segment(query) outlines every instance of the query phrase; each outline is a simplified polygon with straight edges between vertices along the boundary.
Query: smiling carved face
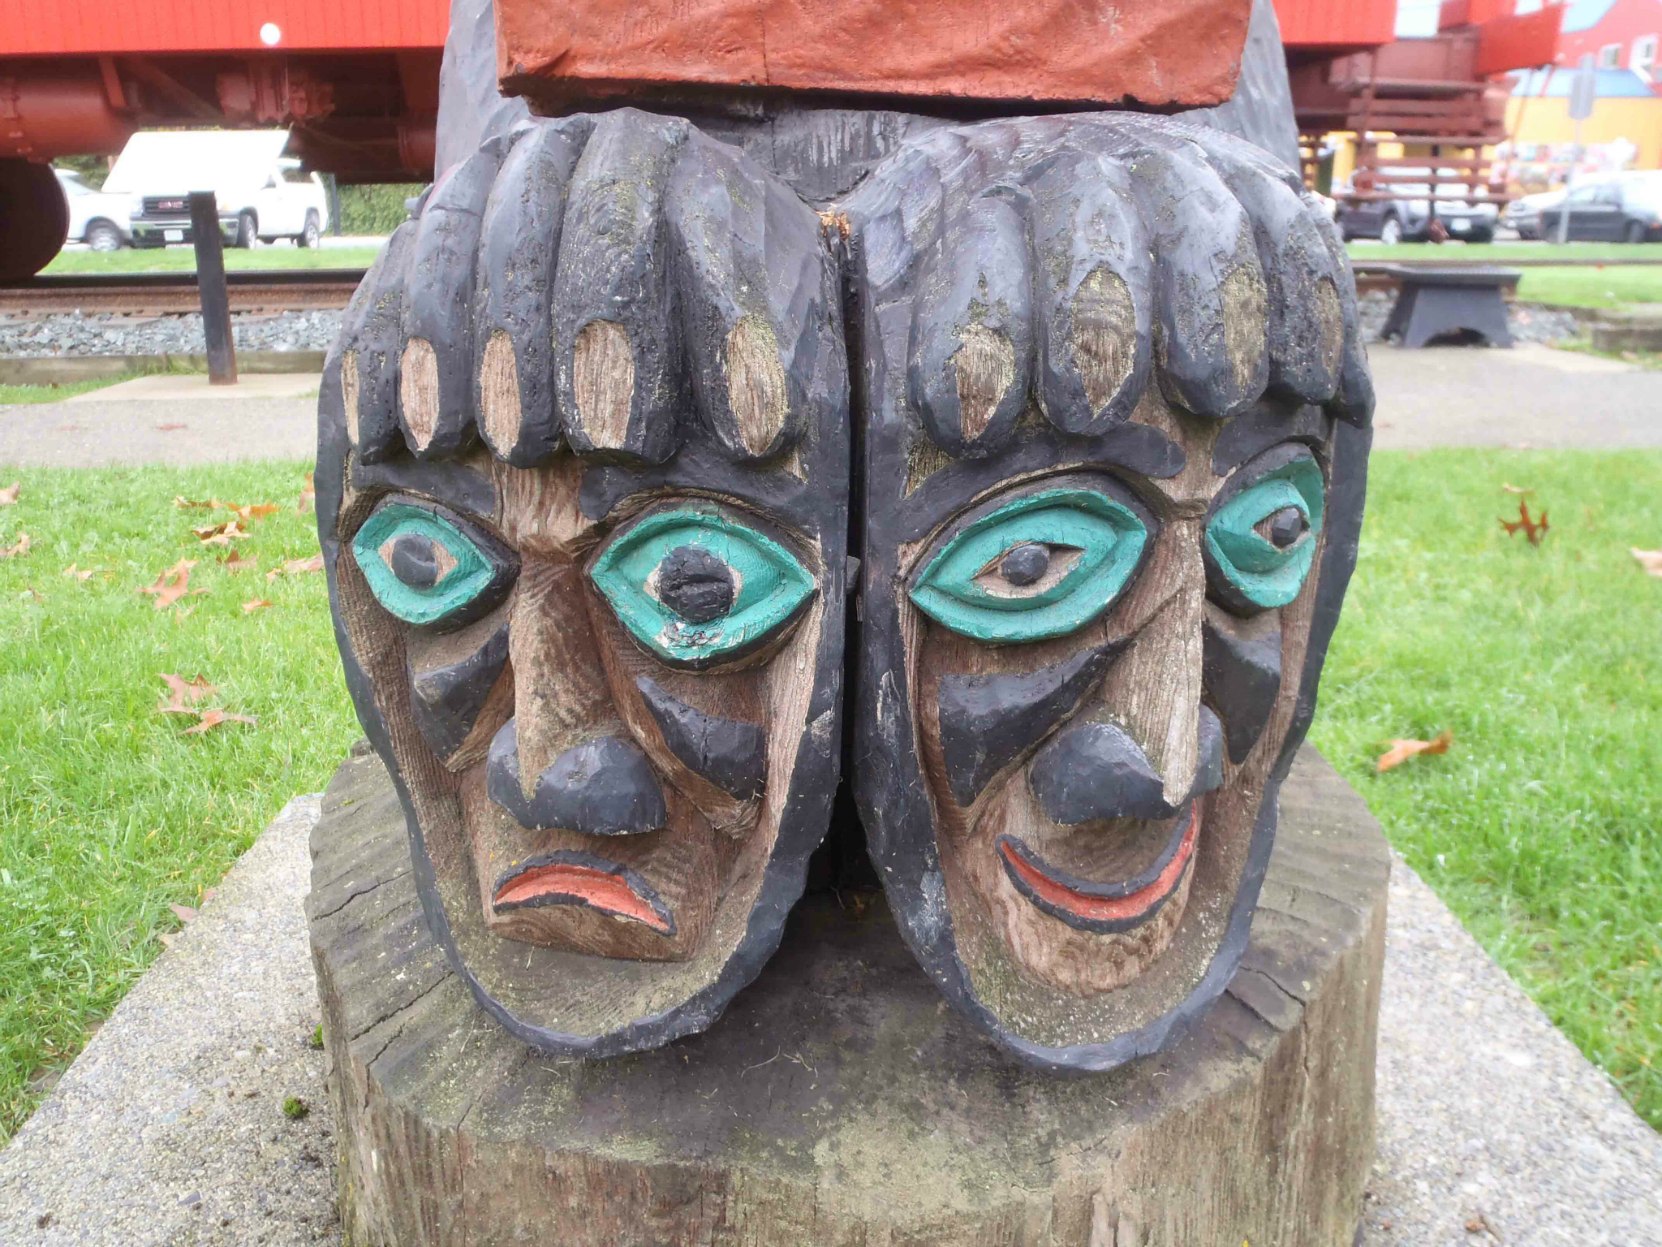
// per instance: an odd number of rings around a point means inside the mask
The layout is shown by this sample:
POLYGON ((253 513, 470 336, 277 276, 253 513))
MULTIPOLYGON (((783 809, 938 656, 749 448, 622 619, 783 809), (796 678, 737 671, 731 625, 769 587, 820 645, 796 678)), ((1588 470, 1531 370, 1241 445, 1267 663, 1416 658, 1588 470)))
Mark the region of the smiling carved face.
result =
POLYGON ((1274 836, 1276 791, 1306 726, 1322 653, 1355 555, 1371 399, 1342 252, 1315 201, 1255 149, 1175 121, 1097 116, 996 122, 932 132, 880 167, 848 204, 863 261, 856 327, 869 395, 856 786, 874 858, 905 936, 950 1000, 994 1038, 1036 1064, 1101 1069, 1157 1048, 1180 1020, 1208 1004, 1234 972, 1274 836))
POLYGON ((1025 983, 1095 1000, 1133 983, 1171 948, 1195 899, 1200 927, 1220 933, 1245 865, 1261 794, 1290 722, 1298 684, 1280 677, 1301 665, 1323 526, 1331 419, 1310 408, 1300 417, 1284 403, 1265 402, 1236 428, 1180 415, 1152 394, 1133 418, 1159 462, 1114 462, 1111 452, 1086 467, 995 485, 928 540, 906 550, 910 641, 908 681, 919 709, 920 756, 938 821, 938 849, 955 929, 975 933, 986 965, 1008 963, 1025 983))

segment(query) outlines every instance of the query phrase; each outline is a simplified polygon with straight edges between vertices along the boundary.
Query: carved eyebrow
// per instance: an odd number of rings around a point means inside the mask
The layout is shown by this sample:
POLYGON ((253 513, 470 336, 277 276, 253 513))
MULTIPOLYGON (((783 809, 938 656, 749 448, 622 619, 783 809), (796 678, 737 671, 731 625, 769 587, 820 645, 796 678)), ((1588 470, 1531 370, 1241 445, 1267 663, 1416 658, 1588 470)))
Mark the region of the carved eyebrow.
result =
POLYGON ((954 462, 932 474, 905 500, 900 540, 918 540, 935 530, 942 517, 959 510, 980 495, 1016 477, 1065 462, 1087 471, 1102 467, 1119 467, 1151 479, 1169 479, 1182 473, 1187 457, 1181 446, 1154 427, 1128 421, 1093 439, 1068 438, 1048 431, 1035 433, 1030 439, 1013 445, 992 460, 967 460, 954 462))
POLYGON ((497 513, 498 497, 496 487, 490 478, 470 467, 444 460, 422 461, 401 457, 387 462, 366 464, 354 454, 351 461, 351 480, 353 487, 362 490, 378 488, 423 495, 440 500, 458 511, 489 518, 497 513))
POLYGON ((765 470, 735 465, 724 455, 702 442, 687 442, 673 459, 661 465, 635 466, 616 464, 592 464, 584 470, 579 497, 581 511, 588 520, 603 521, 619 504, 633 495, 671 488, 711 493, 749 503, 762 511, 778 516, 806 532, 819 533, 826 515, 822 489, 811 489, 807 481, 783 469, 765 470))
POLYGON ((1248 411, 1225 422, 1219 432, 1213 448, 1212 469, 1214 476, 1225 476, 1261 452, 1281 442, 1300 440, 1325 441, 1331 431, 1331 418, 1318 405, 1302 404, 1290 412, 1285 402, 1266 400, 1260 402, 1248 411))

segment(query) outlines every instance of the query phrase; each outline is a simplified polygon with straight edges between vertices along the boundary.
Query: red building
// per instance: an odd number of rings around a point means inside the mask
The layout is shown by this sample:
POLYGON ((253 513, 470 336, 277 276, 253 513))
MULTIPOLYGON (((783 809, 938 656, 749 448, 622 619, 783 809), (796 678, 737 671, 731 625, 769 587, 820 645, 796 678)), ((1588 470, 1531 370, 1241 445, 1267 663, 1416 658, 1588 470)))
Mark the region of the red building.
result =
POLYGON ((1629 70, 1651 85, 1652 89, 1662 95, 1662 67, 1658 67, 1659 43, 1662 39, 1662 0, 1574 0, 1566 5, 1558 42, 1557 65, 1571 67, 1578 66, 1584 54, 1593 56, 1596 67, 1607 70, 1629 70))

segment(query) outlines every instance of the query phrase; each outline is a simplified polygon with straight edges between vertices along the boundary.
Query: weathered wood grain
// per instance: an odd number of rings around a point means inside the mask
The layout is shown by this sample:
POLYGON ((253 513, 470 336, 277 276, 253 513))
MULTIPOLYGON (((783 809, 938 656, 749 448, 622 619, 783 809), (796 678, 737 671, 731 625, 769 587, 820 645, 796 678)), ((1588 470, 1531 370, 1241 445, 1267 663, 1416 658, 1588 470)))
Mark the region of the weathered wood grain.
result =
POLYGON ((792 0, 642 0, 627 6, 583 4, 560 0, 497 0, 498 70, 506 92, 544 99, 564 95, 641 94, 648 89, 765 88, 985 100, 1208 105, 1223 102, 1234 90, 1251 10, 1250 0, 1188 0, 1157 5, 1121 5, 1092 0, 842 0, 814 5, 792 0))
POLYGON ((1383 839, 1359 798, 1308 748, 1281 789, 1282 821, 1246 953, 1231 985, 1167 1051, 1102 1075, 1063 1077, 1022 1067, 949 1010, 901 943, 878 893, 809 896, 792 916, 781 951, 710 1031, 652 1052, 599 1062, 550 1058, 523 1046, 481 1012, 426 932, 410 869, 403 813, 379 760, 358 756, 337 773, 313 838, 313 889, 308 904, 340 1142, 342 1218, 353 1245, 557 1243, 565 1247, 677 1247, 682 1244, 1147 1247, 1251 1243, 1255 1247, 1350 1247, 1373 1145, 1373 1066, 1389 859, 1383 839))

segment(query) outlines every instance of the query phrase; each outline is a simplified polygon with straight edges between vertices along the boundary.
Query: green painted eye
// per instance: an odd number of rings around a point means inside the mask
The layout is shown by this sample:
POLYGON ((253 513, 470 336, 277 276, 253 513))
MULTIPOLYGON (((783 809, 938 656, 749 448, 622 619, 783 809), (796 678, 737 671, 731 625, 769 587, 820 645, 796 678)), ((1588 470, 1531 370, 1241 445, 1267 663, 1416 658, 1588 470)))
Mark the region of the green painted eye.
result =
POLYGON ((928 563, 911 590, 911 599, 924 613, 954 632, 990 643, 1016 643, 1066 635, 1098 617, 1124 589, 1139 566, 1149 538, 1147 524, 1131 508, 1102 493, 1078 489, 1058 489, 1029 495, 999 508, 958 533, 928 563))
POLYGON ((433 504, 394 500, 380 505, 359 529, 350 542, 354 557, 377 601, 394 616, 414 625, 446 630, 479 618, 500 603, 516 571, 513 554, 473 525, 433 504))
POLYGON ((1228 605, 1241 609, 1267 609, 1289 605, 1297 596, 1309 574, 1324 512, 1324 481, 1318 464, 1306 453, 1275 467, 1226 499, 1208 520, 1205 536, 1206 559, 1216 589, 1228 605))
POLYGON ((671 663, 698 668, 744 653, 767 641, 802 609, 815 593, 815 579, 786 548, 758 531, 710 510, 686 508, 652 513, 623 532, 598 554, 589 576, 632 636, 650 652, 671 663))

